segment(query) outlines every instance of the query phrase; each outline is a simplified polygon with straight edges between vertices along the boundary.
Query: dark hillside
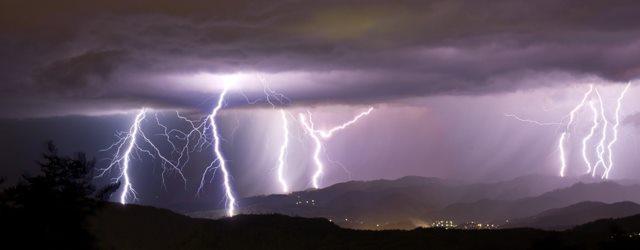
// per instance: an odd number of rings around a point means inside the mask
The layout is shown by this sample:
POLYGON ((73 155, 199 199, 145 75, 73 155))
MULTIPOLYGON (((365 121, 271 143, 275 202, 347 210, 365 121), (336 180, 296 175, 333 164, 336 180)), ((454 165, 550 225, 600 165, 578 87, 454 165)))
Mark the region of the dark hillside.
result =
POLYGON ((583 249, 597 249, 601 245, 618 247, 640 242, 627 236, 640 231, 640 216, 595 222, 564 232, 554 232, 531 229, 475 230, 416 229, 407 231, 401 230, 372 231, 343 229, 324 219, 314 219, 274 215, 242 215, 218 220, 194 219, 165 210, 148 207, 111 205, 106 207, 91 219, 91 230, 95 235, 99 248, 106 249, 564 249, 568 248, 583 249), (589 237, 588 241, 583 237, 589 237))

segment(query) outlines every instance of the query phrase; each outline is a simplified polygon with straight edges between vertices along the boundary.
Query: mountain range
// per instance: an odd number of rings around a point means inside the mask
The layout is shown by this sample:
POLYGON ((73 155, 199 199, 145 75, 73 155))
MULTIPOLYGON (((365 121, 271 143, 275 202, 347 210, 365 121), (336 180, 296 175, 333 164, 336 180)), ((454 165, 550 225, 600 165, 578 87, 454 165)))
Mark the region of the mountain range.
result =
MULTIPOLYGON (((535 175, 529 175, 507 181, 488 183, 473 183, 435 178, 411 176, 394 180, 352 181, 333 185, 323 189, 302 191, 284 195, 283 194, 251 197, 239 200, 239 212, 246 214, 270 214, 275 213, 294 216, 311 217, 323 217, 343 227, 358 229, 411 229, 417 227, 427 227, 436 221, 451 220, 460 223, 470 222, 493 223, 503 226, 511 226, 513 222, 524 223, 532 220, 524 220, 552 209, 557 209, 588 201, 611 203, 627 201, 640 203, 640 185, 623 185, 613 182, 595 182, 585 183, 584 180, 535 175)), ((188 213, 192 217, 219 218, 225 214, 221 208, 188 213)), ((603 214, 599 217, 595 211, 593 215, 584 215, 590 219, 606 218, 617 214, 603 214)), ((561 228, 585 221, 576 219, 573 223, 556 225, 561 228)), ((541 228, 547 228, 554 226, 542 223, 541 228)), ((536 222, 531 224, 527 226, 536 226, 536 222)))
POLYGON ((618 202, 610 204, 599 202, 585 201, 561 208, 550 209, 538 214, 534 216, 513 220, 503 226, 503 228, 520 228, 524 227, 551 230, 563 230, 568 229, 574 226, 605 218, 619 218, 633 215, 640 214, 640 205, 636 203, 627 201, 623 202, 618 202))
POLYGON ((473 202, 452 204, 435 213, 431 214, 431 218, 454 218, 461 221, 473 220, 477 221, 497 223, 499 224, 506 223, 510 220, 532 216, 550 209, 566 207, 580 202, 589 201, 609 203, 627 201, 640 203, 640 186, 636 185, 621 185, 614 182, 584 183, 580 182, 568 187, 548 192, 541 195, 513 200, 502 200, 484 199, 473 202))

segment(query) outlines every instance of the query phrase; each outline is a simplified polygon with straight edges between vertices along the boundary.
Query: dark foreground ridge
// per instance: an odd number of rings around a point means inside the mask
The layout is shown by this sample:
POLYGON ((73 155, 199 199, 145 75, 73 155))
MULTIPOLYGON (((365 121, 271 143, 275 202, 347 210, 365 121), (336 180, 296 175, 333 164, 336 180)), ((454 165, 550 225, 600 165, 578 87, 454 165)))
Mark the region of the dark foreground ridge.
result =
POLYGON ((163 209, 134 205, 124 206, 113 204, 105 207, 90 219, 90 231, 95 237, 97 247, 104 249, 632 249, 640 245, 640 215, 616 219, 600 220, 560 232, 521 228, 494 230, 466 230, 428 229, 372 231, 345 229, 337 226, 325 219, 302 218, 279 215, 240 215, 230 218, 214 220, 192 218, 163 209))

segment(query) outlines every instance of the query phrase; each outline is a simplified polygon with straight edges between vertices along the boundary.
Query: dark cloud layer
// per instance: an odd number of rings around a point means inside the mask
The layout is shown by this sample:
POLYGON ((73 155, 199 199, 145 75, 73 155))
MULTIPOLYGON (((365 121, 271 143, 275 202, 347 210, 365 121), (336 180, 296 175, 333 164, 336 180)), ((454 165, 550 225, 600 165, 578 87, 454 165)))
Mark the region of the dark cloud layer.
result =
POLYGON ((159 83, 158 77, 199 72, 217 73, 247 71, 270 73, 303 72, 306 79, 291 79, 292 86, 273 81, 274 88, 287 92, 296 103, 352 103, 386 101, 390 99, 425 95, 489 93, 552 84, 590 77, 615 82, 632 80, 640 75, 640 4, 636 1, 551 1, 465 1, 453 0, 431 1, 209 1, 57 1, 53 2, 8 0, 0 4, 0 82, 0 116, 25 116, 88 112, 94 109, 124 109, 147 105, 159 107, 190 107, 203 101, 202 93, 180 90, 180 82, 159 83))
POLYGON ((116 51, 93 51, 74 57, 68 58, 54 62, 46 66, 35 75, 34 79, 37 84, 42 87, 54 91, 72 91, 82 89, 91 89, 92 86, 106 84, 109 80, 109 76, 112 74, 119 63, 123 62, 123 53, 116 51))

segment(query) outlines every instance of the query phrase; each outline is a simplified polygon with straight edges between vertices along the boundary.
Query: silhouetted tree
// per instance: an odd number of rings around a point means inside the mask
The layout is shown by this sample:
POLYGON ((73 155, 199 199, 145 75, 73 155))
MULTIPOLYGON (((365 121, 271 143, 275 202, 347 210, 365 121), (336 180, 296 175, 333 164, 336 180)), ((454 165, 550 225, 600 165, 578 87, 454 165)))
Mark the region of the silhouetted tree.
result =
MULTIPOLYGON (((43 160, 38 162, 41 171, 40 175, 30 176, 24 175, 21 180, 16 186, 8 188, 2 194, 3 213, 3 227, 8 230, 9 235, 15 235, 12 239, 18 241, 25 248, 40 246, 48 248, 61 248, 70 249, 91 247, 92 239, 86 228, 86 218, 96 209, 99 204, 92 196, 95 189, 91 181, 91 173, 95 162, 87 159, 83 153, 79 153, 73 157, 60 156, 57 149, 52 142, 47 142, 47 150, 43 155, 43 160)), ((110 189, 99 195, 109 195, 110 189)))

